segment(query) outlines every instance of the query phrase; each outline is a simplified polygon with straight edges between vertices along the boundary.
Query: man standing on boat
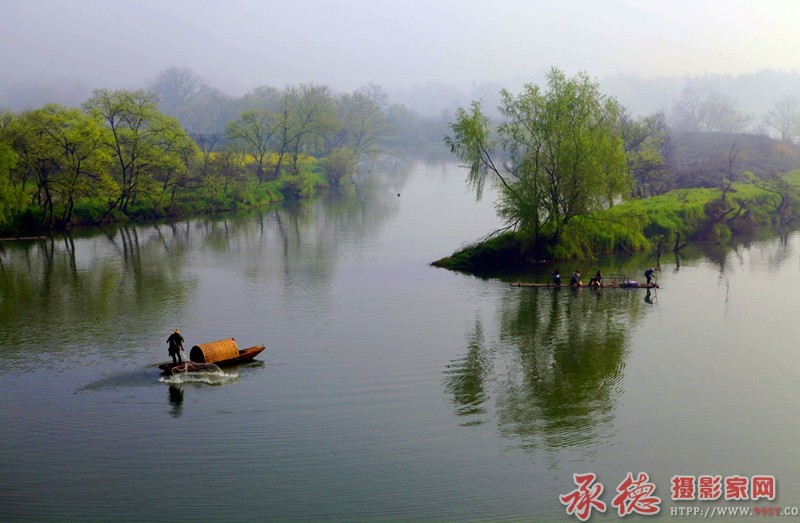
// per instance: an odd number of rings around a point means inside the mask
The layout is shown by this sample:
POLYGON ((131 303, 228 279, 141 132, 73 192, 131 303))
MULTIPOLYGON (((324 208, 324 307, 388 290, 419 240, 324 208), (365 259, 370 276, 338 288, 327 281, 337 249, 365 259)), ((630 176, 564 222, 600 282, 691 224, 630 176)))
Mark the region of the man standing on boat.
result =
POLYGON ((181 334, 179 329, 177 329, 167 338, 168 349, 168 353, 172 358, 174 364, 182 363, 182 359, 183 345, 184 339, 181 334))
POLYGON ((650 285, 651 281, 652 276, 653 278, 654 268, 651 267, 645 271, 644 276, 646 277, 646 281, 647 285, 650 285))

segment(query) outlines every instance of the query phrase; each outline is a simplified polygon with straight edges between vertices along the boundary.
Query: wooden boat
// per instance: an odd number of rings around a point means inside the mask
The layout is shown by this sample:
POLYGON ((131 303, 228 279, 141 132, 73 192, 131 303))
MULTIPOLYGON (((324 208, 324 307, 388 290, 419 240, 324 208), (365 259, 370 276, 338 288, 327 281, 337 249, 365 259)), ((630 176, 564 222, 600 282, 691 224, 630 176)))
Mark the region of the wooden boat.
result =
POLYGON ((175 373, 201 370, 212 364, 220 367, 241 364, 252 360, 265 349, 265 345, 255 346, 239 350, 235 345, 235 341, 233 341, 233 347, 236 352, 228 351, 224 357, 216 358, 207 350, 203 352, 202 348, 216 344, 226 343, 231 344, 226 339, 209 344, 199 345, 192 348, 190 355, 189 361, 180 363, 164 363, 157 366, 165 373, 175 373))
POLYGON ((629 281, 630 282, 612 283, 605 283, 601 286, 583 285, 579 285, 577 286, 566 283, 559 285, 552 283, 540 283, 518 282, 514 282, 509 285, 519 287, 546 288, 561 288, 580 289, 584 288, 601 290, 604 289, 629 289, 633 290, 640 289, 656 289, 660 286, 656 283, 652 283, 648 284, 639 282, 629 281))

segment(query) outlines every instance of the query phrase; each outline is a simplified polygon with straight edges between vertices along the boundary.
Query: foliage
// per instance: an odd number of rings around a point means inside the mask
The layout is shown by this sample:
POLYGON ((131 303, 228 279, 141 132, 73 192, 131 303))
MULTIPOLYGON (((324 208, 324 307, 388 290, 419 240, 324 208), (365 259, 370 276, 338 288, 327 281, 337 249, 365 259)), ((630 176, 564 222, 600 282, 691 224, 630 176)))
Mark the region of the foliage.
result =
POLYGON ((73 215, 73 222, 80 224, 90 224, 97 223, 106 212, 106 207, 105 202, 97 198, 83 197, 76 200, 73 215))
POLYGON ((672 188, 673 180, 669 177, 668 163, 672 156, 674 148, 670 131, 664 113, 656 113, 652 115, 635 120, 623 109, 620 113, 620 130, 624 143, 629 171, 635 182, 634 195, 640 198, 660 194, 672 188))
MULTIPOLYGON (((281 90, 263 85, 240 97, 230 97, 213 88, 189 69, 172 67, 160 73, 147 90, 96 90, 82 105, 83 111, 51 105, 23 113, 0 112, 0 229, 12 234, 26 228, 44 229, 94 222, 179 215, 262 205, 288 197, 307 197, 355 172, 359 162, 380 153, 399 129, 391 125, 384 91, 371 83, 350 93, 335 94, 326 85, 310 84, 291 85, 281 90)), ((391 107, 415 128, 408 135, 419 139, 426 123, 401 105, 391 107)), ((419 145, 412 138, 407 145, 419 145)))
POLYGON ((632 186, 618 125, 619 108, 615 99, 600 94, 598 84, 583 73, 568 79, 560 70, 552 69, 548 75, 547 91, 542 91, 538 86, 527 84, 517 97, 503 89, 500 111, 506 119, 496 127, 496 136, 478 101, 473 103, 470 109, 459 109, 451 128, 453 135, 444 139, 450 148, 469 168, 468 181, 480 199, 487 179, 498 180, 500 193, 497 211, 508 225, 529 238, 532 244, 538 248, 543 244, 557 244, 566 228, 573 219, 609 207, 618 200, 629 195, 632 186))
POLYGON ((331 92, 327 86, 312 84, 301 84, 295 87, 288 87, 284 92, 282 103, 282 118, 280 122, 282 129, 280 135, 283 139, 280 150, 289 154, 291 174, 300 175, 300 167, 299 163, 302 155, 312 155, 320 151, 320 138, 329 133, 334 132, 341 126, 336 117, 331 92))
POLYGON ((773 180, 759 179, 750 173, 750 181, 733 183, 723 201, 721 189, 703 188, 674 190, 658 196, 627 201, 611 208, 576 217, 565 228, 559 242, 549 245, 546 249, 537 251, 531 249, 530 240, 518 232, 507 232, 463 248, 450 256, 434 262, 435 266, 476 273, 495 273, 499 270, 529 266, 545 259, 549 260, 594 259, 597 255, 621 252, 630 254, 651 249, 658 240, 674 240, 679 233, 683 237, 727 242, 736 233, 753 232, 757 227, 781 224, 788 214, 779 211, 782 205, 787 205, 793 213, 787 221, 800 214, 800 206, 795 195, 800 188, 800 169, 773 180))
POLYGON ((103 149, 103 129, 97 120, 76 109, 70 109, 50 103, 42 108, 23 113, 9 126, 8 131, 19 159, 17 177, 22 180, 31 179, 36 183, 36 191, 33 198, 40 208, 43 228, 62 227, 71 221, 76 199, 83 196, 107 197, 114 188, 114 183, 107 174, 111 159, 103 149))
POLYGON ((604 211, 598 211, 589 215, 577 217, 565 230, 561 241, 553 247, 552 254, 553 259, 593 259, 600 254, 611 254, 615 252, 626 252, 630 253, 647 249, 652 245, 644 233, 645 228, 649 221, 647 214, 638 209, 627 207, 623 204, 604 211))
POLYGON ((357 162, 380 151, 382 141, 389 135, 391 129, 384 110, 386 103, 386 95, 378 86, 371 84, 352 93, 345 93, 334 101, 336 115, 339 125, 328 129, 328 133, 323 136, 325 143, 325 152, 329 155, 337 150, 348 149, 352 152, 357 162))
POLYGON ((322 188, 327 187, 328 183, 324 175, 318 170, 305 169, 298 175, 287 174, 279 178, 280 186, 280 192, 287 198, 293 199, 298 198, 309 197, 320 192, 322 188))
MULTIPOLYGON (((709 227, 715 241, 724 241, 731 237, 740 223, 741 212, 730 220, 714 220, 714 209, 720 202, 721 190, 706 188, 676 190, 654 197, 630 201, 619 205, 575 218, 564 230, 559 242, 549 244, 546 250, 532 251, 528 239, 518 232, 508 232, 466 247, 447 257, 432 263, 438 267, 480 273, 529 265, 543 259, 553 260, 592 259, 599 255, 620 252, 630 253, 650 249, 658 239, 674 239, 676 231, 684 238, 694 237, 709 227)), ((734 210, 741 209, 746 212, 747 222, 757 226, 774 224, 780 197, 751 183, 735 183, 727 200, 734 210)), ((790 183, 800 186, 800 170, 788 176, 790 183)))
POLYGON ((697 237, 701 232, 708 229, 713 231, 713 238, 702 238, 723 240, 731 235, 731 229, 742 225, 735 222, 745 215, 748 222, 756 226, 774 224, 777 219, 776 211, 780 203, 780 196, 758 187, 752 183, 737 182, 733 184, 727 199, 727 205, 732 211, 719 221, 719 207, 721 200, 721 191, 717 189, 703 188, 675 190, 655 197, 632 201, 620 206, 622 211, 631 210, 646 213, 649 222, 643 229, 644 234, 651 238, 656 237, 673 238, 676 232, 685 238, 697 237))
POLYGON ((11 182, 11 172, 16 163, 16 155, 12 148, 7 144, 0 142, 0 231, 4 230, 11 221, 16 209, 18 209, 21 197, 20 191, 13 186, 11 182))
MULTIPOLYGON (((244 151, 248 153, 256 163, 258 180, 262 183, 265 179, 265 159, 269 152, 271 140, 278 130, 277 116, 269 110, 263 109, 259 110, 251 109, 242 113, 237 120, 229 123, 227 135, 229 139, 244 145, 244 151)), ((276 172, 273 177, 277 176, 276 172)))
POLYGON ((196 146, 181 127, 178 121, 159 112, 156 107, 156 95, 147 91, 122 91, 96 90, 83 107, 88 113, 104 122, 107 130, 103 144, 113 159, 112 173, 119 185, 119 192, 109 205, 106 215, 117 209, 124 213, 141 196, 146 199, 156 200, 156 186, 149 180, 159 180, 162 192, 169 189, 173 176, 186 171, 186 157, 196 152, 196 146))
POLYGON ((692 231, 696 230, 706 218, 705 208, 710 202, 719 197, 719 191, 714 189, 701 188, 697 189, 678 189, 659 196, 628 202, 624 205, 629 208, 643 212, 648 216, 649 222, 644 229, 645 236, 652 237, 660 235, 670 236, 676 231, 681 233, 684 237, 690 235, 692 231))
POLYGON ((652 245, 643 232, 649 220, 648 216, 641 210, 622 205, 575 218, 565 229, 559 242, 548 246, 546 251, 535 251, 531 249, 528 238, 518 232, 507 231, 484 241, 480 241, 461 249, 450 256, 434 262, 433 266, 479 273, 496 271, 502 268, 524 267, 545 260, 594 259, 597 255, 619 252, 634 252, 647 249, 652 245))
POLYGON ((352 149, 345 147, 340 147, 332 150, 326 157, 322 158, 319 162, 330 184, 335 186, 339 185, 344 178, 350 175, 355 171, 357 163, 357 156, 352 149))
MULTIPOLYGON (((83 105, 84 111, 52 105, 17 115, 0 113, 0 231, 11 233, 135 218, 151 218, 228 210, 270 204, 286 197, 310 197, 329 185, 317 159, 296 150, 292 152, 292 169, 273 182, 261 183, 255 173, 260 162, 265 172, 279 164, 279 153, 266 147, 261 155, 248 154, 233 143, 214 149, 220 138, 201 134, 195 136, 204 145, 201 151, 176 120, 160 113, 155 105, 156 97, 147 91, 113 91, 99 90, 83 105)), ((346 169, 333 175, 344 175, 353 163, 345 151, 337 151, 328 167, 346 169)), ((241 122, 252 121, 246 113, 241 122)))
POLYGON ((517 232, 507 231, 503 233, 488 239, 471 244, 457 251, 450 256, 443 258, 432 263, 433 266, 454 270, 477 273, 491 272, 500 269, 518 266, 522 266, 534 260, 527 258, 526 254, 527 250, 524 241, 517 232))

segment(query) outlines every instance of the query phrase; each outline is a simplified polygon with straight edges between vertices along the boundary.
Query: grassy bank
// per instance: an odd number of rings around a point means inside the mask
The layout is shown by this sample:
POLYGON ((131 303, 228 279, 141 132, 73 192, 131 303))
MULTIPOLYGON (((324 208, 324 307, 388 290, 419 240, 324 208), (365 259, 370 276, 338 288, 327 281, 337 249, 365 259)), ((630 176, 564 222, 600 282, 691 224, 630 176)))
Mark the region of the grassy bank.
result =
POLYGON ((607 210, 574 218, 558 238, 550 238, 536 242, 517 232, 509 232, 468 246, 449 256, 433 262, 434 266, 471 273, 492 272, 505 268, 511 270, 536 264, 570 260, 592 260, 601 255, 642 252, 655 248, 659 242, 665 242, 670 248, 679 235, 682 241, 723 242, 738 234, 752 233, 759 228, 776 225, 789 216, 800 216, 800 203, 792 194, 800 190, 800 171, 793 171, 780 177, 784 183, 784 208, 780 208, 782 197, 772 186, 761 188, 750 181, 731 184, 724 196, 721 189, 703 188, 675 190, 655 197, 627 202, 607 210))
MULTIPOLYGON (((151 187, 144 183, 137 197, 123 212, 116 210, 107 216, 108 198, 98 197, 84 197, 75 201, 72 215, 67 227, 84 227, 101 223, 149 220, 164 218, 185 217, 263 207, 289 199, 312 197, 326 190, 330 184, 323 172, 316 168, 307 168, 297 175, 283 174, 277 179, 259 183, 253 175, 234 178, 207 176, 201 180, 190 180, 176 188, 174 192, 164 190, 156 184, 151 187)), ((29 204, 23 211, 13 214, 0 228, 0 237, 12 237, 48 232, 41 226, 43 220, 41 207, 29 204)), ((32 194, 23 198, 28 201, 33 200, 32 194)))

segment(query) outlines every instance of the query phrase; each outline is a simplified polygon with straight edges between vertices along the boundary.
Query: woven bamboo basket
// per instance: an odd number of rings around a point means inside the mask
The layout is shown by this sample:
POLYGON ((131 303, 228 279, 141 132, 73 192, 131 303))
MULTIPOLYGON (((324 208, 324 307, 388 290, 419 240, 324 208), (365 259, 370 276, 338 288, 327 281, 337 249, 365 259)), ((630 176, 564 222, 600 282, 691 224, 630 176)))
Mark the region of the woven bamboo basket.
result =
POLYGON ((190 352, 190 360, 194 362, 203 363, 213 363, 237 357, 239 354, 238 346, 233 338, 225 339, 193 346, 190 352))

